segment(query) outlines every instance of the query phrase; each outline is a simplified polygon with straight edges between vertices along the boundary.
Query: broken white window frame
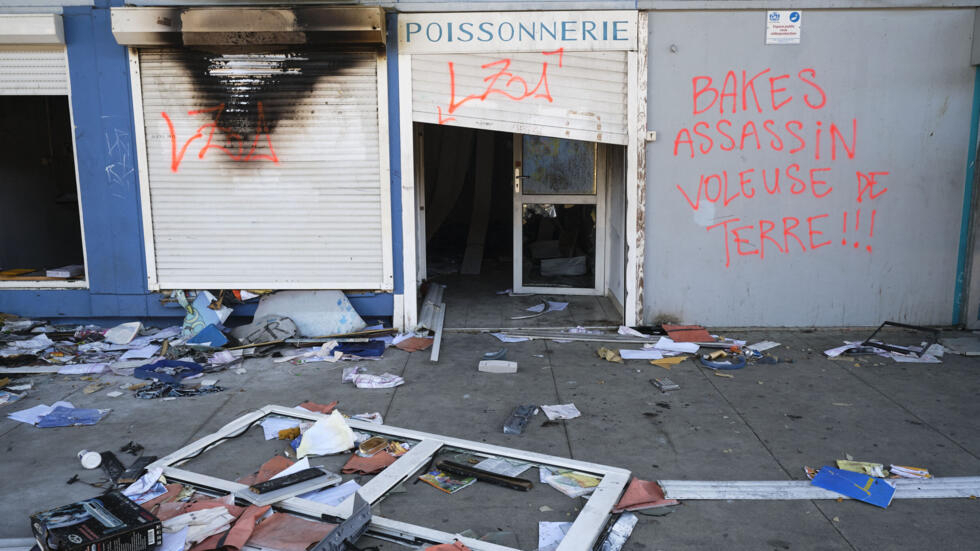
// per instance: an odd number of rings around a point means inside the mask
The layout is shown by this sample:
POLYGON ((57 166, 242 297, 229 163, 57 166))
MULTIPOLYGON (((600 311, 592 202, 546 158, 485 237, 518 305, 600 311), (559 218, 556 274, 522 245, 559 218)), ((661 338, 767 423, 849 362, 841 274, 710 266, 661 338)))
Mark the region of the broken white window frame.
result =
MULTIPOLYGON (((517 460, 537 465, 572 470, 601 477, 600 482, 581 510, 556 551, 590 550, 602 534, 613 509, 629 482, 631 473, 624 469, 433 434, 351 419, 346 422, 352 429, 393 438, 418 441, 408 452, 374 477, 357 492, 372 506, 380 501, 392 489, 424 468, 441 449, 448 448, 517 460)), ((239 435, 266 416, 275 415, 309 421, 327 419, 326 415, 278 405, 268 405, 232 421, 217 431, 185 446, 149 465, 146 469, 161 468, 167 480, 232 493, 247 487, 243 484, 178 468, 179 464, 193 458, 228 438, 239 435)), ((366 535, 412 542, 451 543, 456 539, 474 551, 521 551, 514 548, 494 544, 438 530, 373 515, 366 535)), ((331 518, 347 519, 353 512, 353 495, 337 506, 331 506, 296 497, 286 499, 275 504, 278 509, 320 519, 331 518)))

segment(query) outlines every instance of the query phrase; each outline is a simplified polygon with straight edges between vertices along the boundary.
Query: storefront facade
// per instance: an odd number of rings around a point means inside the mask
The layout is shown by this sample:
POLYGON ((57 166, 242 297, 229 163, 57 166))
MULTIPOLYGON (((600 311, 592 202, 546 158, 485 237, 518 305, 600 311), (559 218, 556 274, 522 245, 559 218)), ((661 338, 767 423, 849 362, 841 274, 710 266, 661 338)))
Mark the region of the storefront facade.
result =
MULTIPOLYGON (((945 326, 978 319, 980 277, 974 276, 974 166, 980 105, 974 56, 975 7, 969 3, 882 9, 856 1, 846 9, 817 2, 774 13, 761 3, 673 2, 532 3, 527 4, 404 2, 345 7, 254 2, 181 8, 177 2, 138 1, 128 5, 98 1, 33 13, 61 24, 63 39, 26 38, 0 47, 0 61, 33 48, 66 56, 84 279, 69 284, 0 282, 0 310, 36 316, 145 317, 175 314, 159 292, 171 289, 343 289, 364 314, 390 316, 398 326, 413 327, 418 317, 418 287, 427 277, 427 241, 449 212, 440 178, 487 173, 490 163, 511 168, 513 290, 608 296, 630 326, 669 319, 723 326, 814 326, 875 325, 885 320, 945 326), (475 157, 454 167, 431 155, 433 146, 449 152, 461 138, 474 144, 475 157), (496 151, 481 158, 480 149, 493 143, 496 151)), ((475 180, 473 204, 495 182, 475 180)))

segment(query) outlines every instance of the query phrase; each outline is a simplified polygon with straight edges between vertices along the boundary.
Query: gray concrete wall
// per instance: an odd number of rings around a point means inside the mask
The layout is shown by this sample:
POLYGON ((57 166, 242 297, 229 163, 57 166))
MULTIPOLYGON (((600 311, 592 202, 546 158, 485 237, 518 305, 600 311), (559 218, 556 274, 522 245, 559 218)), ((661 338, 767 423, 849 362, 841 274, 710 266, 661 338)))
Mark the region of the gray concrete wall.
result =
MULTIPOLYGON (((765 12, 650 12, 648 125, 659 136, 648 148, 644 318, 647 322, 667 313, 682 320, 715 325, 809 326, 872 325, 888 320, 930 324, 951 323, 975 68, 970 65, 974 12, 969 10, 804 11, 800 45, 765 45, 765 12), (725 95, 722 109, 709 90, 694 100, 695 77, 710 77, 710 87, 721 91, 730 70, 737 81, 735 99, 725 95), (858 174, 883 173, 861 194, 858 174), (780 170, 779 192, 767 193, 761 175, 772 190, 775 168, 780 170), (743 81, 768 69, 746 91, 743 105, 743 81), (714 176, 728 174, 727 192, 714 176), (752 182, 740 187, 740 173, 744 173, 752 182), (750 121, 756 125, 759 145, 751 131, 750 121), (805 140, 803 148, 787 127, 805 140), (827 183, 810 186, 812 169, 813 178, 827 183), (694 130, 712 138, 712 146, 694 130)), ((708 79, 697 80, 696 89, 706 89, 708 79)))

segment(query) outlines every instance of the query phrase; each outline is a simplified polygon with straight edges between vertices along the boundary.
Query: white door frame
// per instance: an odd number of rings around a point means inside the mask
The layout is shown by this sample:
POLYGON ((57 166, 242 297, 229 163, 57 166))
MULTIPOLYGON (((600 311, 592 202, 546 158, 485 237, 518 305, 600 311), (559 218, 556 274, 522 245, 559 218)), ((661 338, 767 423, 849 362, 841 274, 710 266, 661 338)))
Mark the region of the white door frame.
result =
MULTIPOLYGON (((627 52, 628 67, 627 96, 628 128, 626 186, 626 273, 624 323, 630 327, 642 322, 643 248, 645 181, 646 110, 646 80, 647 14, 639 11, 637 19, 637 50, 627 52)), ((417 248, 415 163, 414 146, 412 86, 412 54, 398 53, 399 79, 399 135, 400 139, 403 263, 403 295, 395 295, 396 326, 405 329, 414 329, 418 319, 418 307, 417 248)), ((427 14, 435 17, 446 14, 427 14)))
POLYGON ((595 144, 595 193, 567 195, 555 194, 542 194, 528 195, 524 193, 521 170, 523 166, 523 135, 514 133, 513 144, 513 163, 515 174, 513 186, 513 228, 512 232, 513 244, 512 254, 513 260, 513 291, 519 293, 554 294, 559 295, 587 295, 600 296, 606 293, 606 266, 605 262, 606 244, 606 149, 603 144, 595 144), (574 288, 539 286, 524 286, 523 281, 523 204, 565 204, 595 205, 596 212, 595 256, 593 269, 594 275, 594 284, 592 288, 574 288))

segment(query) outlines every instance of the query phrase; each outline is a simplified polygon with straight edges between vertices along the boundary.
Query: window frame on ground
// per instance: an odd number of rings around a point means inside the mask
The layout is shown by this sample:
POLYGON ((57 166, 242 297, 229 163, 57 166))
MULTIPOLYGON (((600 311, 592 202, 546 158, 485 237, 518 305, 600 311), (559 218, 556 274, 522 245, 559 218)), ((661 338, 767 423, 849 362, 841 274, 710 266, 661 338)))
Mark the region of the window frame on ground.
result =
MULTIPOLYGON (((570 469, 602 477, 600 483, 589 497, 556 551, 590 548, 601 536, 613 509, 630 481, 631 473, 624 469, 520 450, 352 419, 346 423, 355 430, 418 442, 408 452, 365 484, 357 493, 371 505, 378 503, 391 490, 428 465, 434 455, 444 448, 452 448, 519 460, 538 465, 570 469)), ((275 415, 310 421, 326 419, 327 415, 276 405, 267 405, 230 422, 217 431, 195 441, 149 465, 146 470, 161 468, 168 481, 229 493, 246 488, 244 484, 182 469, 178 465, 193 458, 223 441, 246 431, 267 415, 275 415)), ((520 550, 378 516, 373 516, 366 535, 402 539, 410 538, 433 543, 451 543, 457 539, 474 551, 516 551, 520 550)), ((338 506, 331 506, 296 497, 286 499, 275 504, 278 509, 316 518, 332 517, 346 519, 354 513, 354 500, 352 495, 338 506)))

